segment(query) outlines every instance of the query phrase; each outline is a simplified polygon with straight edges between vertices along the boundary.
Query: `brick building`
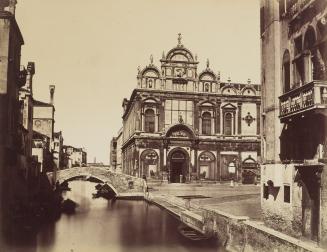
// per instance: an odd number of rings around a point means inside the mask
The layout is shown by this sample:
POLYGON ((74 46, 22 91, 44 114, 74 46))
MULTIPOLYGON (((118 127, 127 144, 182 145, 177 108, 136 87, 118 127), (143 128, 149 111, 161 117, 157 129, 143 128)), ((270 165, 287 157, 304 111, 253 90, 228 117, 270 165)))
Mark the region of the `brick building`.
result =
POLYGON ((326 68, 327 60, 327 2, 323 0, 295 0, 291 1, 277 0, 261 0, 261 7, 262 89, 262 152, 263 164, 261 168, 262 186, 262 197, 261 202, 265 223, 274 228, 295 236, 304 236, 327 246, 327 173, 326 168, 327 148, 327 72, 326 68))
POLYGON ((53 136, 54 136, 53 142, 54 140, 53 147, 53 152, 54 162, 58 170, 64 167, 63 154, 63 143, 64 139, 63 138, 62 131, 58 131, 60 132, 54 132, 53 136))
POLYGON ((178 45, 162 56, 161 62, 161 69, 154 65, 152 55, 150 59, 150 64, 143 69, 138 68, 137 87, 133 91, 129 100, 124 99, 123 104, 122 163, 123 172, 138 176, 147 175, 166 179, 172 182, 183 182, 193 179, 202 179, 216 181, 233 179, 239 181, 246 179, 253 182, 257 167, 257 163, 260 156, 260 86, 249 82, 245 84, 220 81, 220 75, 211 70, 208 61, 206 69, 198 73, 197 68, 198 63, 197 58, 192 52, 182 45, 179 33, 178 45))

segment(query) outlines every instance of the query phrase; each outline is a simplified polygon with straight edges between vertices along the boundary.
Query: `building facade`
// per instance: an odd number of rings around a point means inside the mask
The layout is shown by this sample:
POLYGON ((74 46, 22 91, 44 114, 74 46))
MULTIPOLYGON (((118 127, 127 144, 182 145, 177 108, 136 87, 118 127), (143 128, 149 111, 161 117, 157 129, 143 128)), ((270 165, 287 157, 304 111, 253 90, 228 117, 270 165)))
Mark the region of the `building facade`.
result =
POLYGON ((22 127, 20 122, 19 89, 25 85, 26 77, 26 72, 21 72, 21 48, 24 42, 21 32, 15 18, 15 4, 1 1, 0 4, 0 221, 1 235, 3 231, 3 223, 11 216, 15 204, 20 206, 24 205, 27 201, 22 192, 16 185, 20 183, 26 192, 26 170, 20 170, 20 158, 23 154, 24 150, 20 145, 23 140, 23 136, 27 134, 22 127))
POLYGON ((327 148, 327 69, 327 2, 323 0, 295 0, 291 1, 277 0, 261 0, 262 86, 262 153, 263 163, 261 169, 262 187, 261 202, 265 223, 274 228, 295 236, 303 236, 316 241, 326 247, 327 243, 327 173, 326 168, 327 148))
POLYGON ((113 137, 110 142, 110 149, 109 162, 110 166, 114 169, 116 169, 117 161, 117 137, 113 137))
POLYGON ((207 68, 198 74, 197 69, 198 62, 196 56, 181 43, 181 38, 179 33, 178 45, 162 56, 160 69, 154 65, 152 55, 150 59, 150 64, 143 69, 138 68, 137 83, 137 88, 133 91, 129 100, 124 99, 123 104, 122 161, 122 168, 124 173, 139 176, 156 177, 173 182, 183 182, 196 179, 219 181, 232 179, 237 181, 248 180, 252 183, 255 178, 258 160, 260 156, 260 85, 248 83, 244 84, 220 81, 220 75, 211 70, 207 60, 207 68))
POLYGON ((110 158, 109 156, 110 163, 110 167, 114 169, 117 172, 121 172, 122 170, 122 150, 121 152, 122 144, 122 136, 123 128, 121 128, 118 132, 117 136, 112 138, 112 139, 110 143, 110 158))
POLYGON ((122 172, 122 148, 123 132, 123 128, 121 128, 118 132, 118 134, 116 138, 117 144, 116 163, 116 172, 122 172))
POLYGON ((63 145, 62 151, 63 153, 63 168, 70 168, 78 166, 86 166, 87 164, 87 153, 85 149, 83 148, 76 148, 72 146, 67 145, 63 145))
POLYGON ((64 139, 63 138, 62 131, 58 131, 60 132, 54 132, 54 137, 53 152, 54 162, 58 170, 63 168, 64 161, 63 160, 63 143, 64 139))
MULTIPOLYGON (((53 179, 56 180, 55 171, 58 169, 54 161, 54 122, 55 124, 54 116, 55 108, 53 104, 54 86, 50 86, 50 101, 49 103, 41 101, 35 100, 33 102, 33 129, 35 138, 33 138, 34 146, 39 146, 40 139, 49 139, 50 142, 42 145, 47 146, 48 150, 46 151, 53 157, 49 159, 45 159, 45 158, 38 155, 39 163, 41 159, 43 163, 41 164, 43 172, 48 172, 53 171, 54 175, 53 179)), ((40 153, 40 150, 35 150, 34 153, 40 153)), ((49 140, 44 140, 46 142, 49 140)), ((34 147, 37 149, 39 147, 34 147)))

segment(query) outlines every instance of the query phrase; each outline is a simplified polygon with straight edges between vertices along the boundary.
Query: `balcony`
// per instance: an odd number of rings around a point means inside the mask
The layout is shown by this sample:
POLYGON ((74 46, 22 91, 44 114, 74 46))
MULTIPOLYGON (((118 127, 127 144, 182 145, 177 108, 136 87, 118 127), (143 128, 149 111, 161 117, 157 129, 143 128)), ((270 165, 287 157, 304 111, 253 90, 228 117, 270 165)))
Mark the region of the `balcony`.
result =
POLYGON ((283 8, 286 8, 286 12, 283 14, 286 16, 292 19, 293 19, 301 13, 302 13, 304 9, 305 9, 316 0, 289 0, 289 2, 288 0, 285 7, 284 4, 286 4, 282 1, 283 8))
POLYGON ((292 90, 286 93, 279 97, 280 105, 280 120, 282 121, 296 115, 302 114, 307 111, 319 109, 327 109, 327 81, 313 81, 298 88, 292 90))

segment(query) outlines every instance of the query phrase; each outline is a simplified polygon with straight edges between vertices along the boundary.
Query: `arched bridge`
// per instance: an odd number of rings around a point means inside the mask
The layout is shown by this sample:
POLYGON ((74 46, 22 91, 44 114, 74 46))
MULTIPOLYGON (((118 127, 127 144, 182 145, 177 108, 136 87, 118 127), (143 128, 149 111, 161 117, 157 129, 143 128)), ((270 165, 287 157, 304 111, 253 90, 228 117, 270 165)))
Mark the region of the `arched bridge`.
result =
MULTIPOLYGON (((73 180, 74 178, 78 178, 82 177, 87 178, 94 178, 100 181, 109 185, 115 192, 118 196, 122 193, 142 192, 144 183, 143 184, 143 179, 135 177, 120 173, 113 172, 107 168, 99 167, 74 167, 66 169, 57 171, 56 177, 56 181, 59 181, 60 185, 65 181, 73 180)), ((53 174, 52 172, 47 174, 50 181, 54 181, 53 174)))

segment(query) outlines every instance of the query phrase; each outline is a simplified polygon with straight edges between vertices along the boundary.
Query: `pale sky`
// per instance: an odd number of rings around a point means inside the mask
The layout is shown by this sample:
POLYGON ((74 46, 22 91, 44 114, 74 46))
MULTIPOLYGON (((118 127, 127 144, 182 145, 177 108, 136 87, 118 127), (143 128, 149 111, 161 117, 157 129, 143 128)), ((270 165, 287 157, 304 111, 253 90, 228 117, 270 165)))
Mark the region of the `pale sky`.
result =
POLYGON ((64 144, 87 148, 89 162, 93 162, 94 157, 105 163, 109 163, 109 151, 110 141, 122 125, 122 101, 124 97, 129 98, 136 85, 137 66, 145 67, 149 62, 150 55, 153 54, 155 64, 160 68, 160 59, 163 51, 167 52, 177 45, 177 34, 182 32, 182 44, 199 57, 198 73, 205 69, 206 59, 210 59, 210 68, 216 72, 221 71, 221 80, 226 81, 230 75, 232 82, 245 82, 249 78, 255 83, 259 83, 260 75, 259 0, 88 0, 18 0, 16 17, 25 41, 22 51, 22 64, 26 65, 28 61, 34 61, 36 65, 36 73, 34 77, 34 97, 39 100, 49 101, 49 84, 55 84, 55 131, 63 130, 64 144))

